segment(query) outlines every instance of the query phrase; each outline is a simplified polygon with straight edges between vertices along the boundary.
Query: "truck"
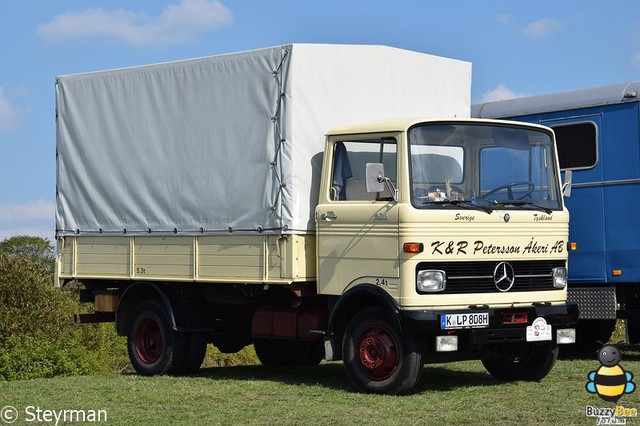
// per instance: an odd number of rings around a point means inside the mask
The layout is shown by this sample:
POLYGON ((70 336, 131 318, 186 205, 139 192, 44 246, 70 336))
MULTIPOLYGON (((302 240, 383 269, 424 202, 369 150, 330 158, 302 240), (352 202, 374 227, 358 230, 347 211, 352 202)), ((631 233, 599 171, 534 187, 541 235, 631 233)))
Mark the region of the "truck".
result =
POLYGON ((225 353, 234 353, 251 344, 263 366, 315 366, 323 360, 341 361, 356 391, 397 395, 412 391, 426 363, 478 359, 494 377, 507 380, 541 380, 553 368, 560 344, 574 342, 577 307, 566 300, 568 213, 563 202, 554 137, 550 129, 536 124, 470 119, 470 63, 385 46, 293 44, 182 61, 58 77, 56 82, 57 138, 56 280, 59 287, 74 282, 81 284, 80 300, 93 303, 94 312, 76 315, 76 322, 114 322, 117 333, 126 337, 131 366, 141 375, 192 374, 200 368, 208 343, 225 353))
POLYGON ((472 107, 472 116, 509 119, 546 125, 555 131, 561 172, 571 173, 572 189, 566 204, 571 212, 568 288, 568 300, 579 304, 579 321, 577 325, 577 346, 588 351, 595 349, 610 339, 618 320, 624 320, 627 343, 640 344, 640 231, 640 217, 633 212, 640 194, 640 82, 635 81, 593 88, 479 104, 472 107))

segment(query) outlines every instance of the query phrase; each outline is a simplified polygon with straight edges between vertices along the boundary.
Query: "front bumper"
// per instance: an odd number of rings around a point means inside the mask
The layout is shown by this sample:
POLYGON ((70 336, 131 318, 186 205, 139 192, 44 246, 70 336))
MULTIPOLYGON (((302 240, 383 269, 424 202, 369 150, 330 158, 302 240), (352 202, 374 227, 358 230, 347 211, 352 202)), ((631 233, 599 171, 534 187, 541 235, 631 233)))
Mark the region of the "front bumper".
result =
POLYGON ((494 309, 490 308, 476 307, 463 310, 422 310, 414 311, 400 310, 398 315, 403 332, 433 334, 431 335, 454 334, 463 336, 467 346, 484 346, 489 344, 512 343, 526 342, 526 327, 532 324, 533 320, 540 317, 544 318, 554 329, 567 327, 577 322, 579 314, 577 305, 573 303, 569 303, 561 305, 533 305, 525 307, 494 309), (467 328, 452 330, 441 330, 441 316, 456 313, 489 313, 489 326, 484 328, 467 328), (516 315, 522 316, 526 312, 527 322, 509 323, 508 319, 516 315))

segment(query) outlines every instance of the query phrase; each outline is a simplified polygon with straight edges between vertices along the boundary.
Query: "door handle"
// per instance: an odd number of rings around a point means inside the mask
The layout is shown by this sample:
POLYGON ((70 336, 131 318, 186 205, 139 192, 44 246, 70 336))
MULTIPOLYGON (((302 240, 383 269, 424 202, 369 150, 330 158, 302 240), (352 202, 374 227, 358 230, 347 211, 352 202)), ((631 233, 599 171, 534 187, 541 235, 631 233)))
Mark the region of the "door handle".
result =
POLYGON ((322 213, 320 216, 320 220, 333 220, 337 219, 337 217, 334 212, 330 212, 326 213, 322 213))

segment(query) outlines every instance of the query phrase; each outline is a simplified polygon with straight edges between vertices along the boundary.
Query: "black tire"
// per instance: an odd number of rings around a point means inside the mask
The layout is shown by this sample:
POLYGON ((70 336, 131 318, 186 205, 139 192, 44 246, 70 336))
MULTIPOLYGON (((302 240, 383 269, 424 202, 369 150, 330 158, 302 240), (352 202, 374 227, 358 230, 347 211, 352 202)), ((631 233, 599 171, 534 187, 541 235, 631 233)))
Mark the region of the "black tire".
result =
POLYGON ((368 308, 355 316, 349 323, 345 332, 342 348, 343 363, 348 377, 357 389, 362 392, 386 394, 399 394, 406 393, 412 389, 420 379, 424 362, 424 355, 423 344, 417 336, 401 333, 397 330, 387 312, 380 308, 368 308))
POLYGON ((514 353, 508 355, 504 355, 497 358, 483 359, 482 362, 487 371, 496 379, 510 381, 520 380, 529 381, 539 381, 545 377, 552 369, 557 359, 558 353, 558 345, 550 343, 538 345, 525 345, 514 353))
POLYGON ((207 334, 202 332, 190 332, 184 334, 186 350, 184 356, 184 358, 181 365, 172 370, 172 374, 185 375, 195 374, 199 369, 203 362, 206 353, 207 343, 207 334))
POLYGON ((324 349, 321 339, 311 342, 305 342, 271 339, 254 339, 254 347, 256 354, 262 365, 266 366, 283 367, 306 367, 318 365, 322 360, 324 356, 324 349))
POLYGON ((184 333, 180 333, 172 329, 167 311, 159 301, 145 301, 134 311, 127 335, 127 343, 129 358, 136 372, 142 375, 156 375, 177 373, 184 363, 186 350, 186 337, 184 333))

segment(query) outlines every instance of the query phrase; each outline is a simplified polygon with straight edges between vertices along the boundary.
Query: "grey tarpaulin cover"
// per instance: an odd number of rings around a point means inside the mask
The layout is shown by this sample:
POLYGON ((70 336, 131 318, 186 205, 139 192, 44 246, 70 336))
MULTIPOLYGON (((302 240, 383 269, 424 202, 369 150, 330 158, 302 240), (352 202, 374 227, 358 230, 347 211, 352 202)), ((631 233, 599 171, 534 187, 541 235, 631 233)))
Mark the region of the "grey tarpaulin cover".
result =
POLYGON ((57 77, 56 91, 57 121, 57 189, 56 236, 87 233, 177 232, 183 234, 219 232, 256 233, 305 233, 314 231, 313 209, 317 201, 324 133, 332 127, 359 121, 406 117, 469 117, 471 69, 470 63, 383 46, 295 44, 155 65, 57 77))

